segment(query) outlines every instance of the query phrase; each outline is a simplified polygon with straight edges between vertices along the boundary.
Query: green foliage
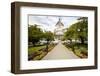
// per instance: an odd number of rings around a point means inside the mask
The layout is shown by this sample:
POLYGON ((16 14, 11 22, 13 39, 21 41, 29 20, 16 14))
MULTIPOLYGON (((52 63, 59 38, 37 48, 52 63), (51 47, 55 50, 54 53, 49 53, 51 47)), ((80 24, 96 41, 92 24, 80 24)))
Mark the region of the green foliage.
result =
POLYGON ((88 21, 86 17, 81 17, 77 20, 80 20, 78 22, 71 25, 64 34, 65 41, 66 40, 70 40, 71 42, 70 44, 65 44, 67 47, 68 48, 72 50, 76 55, 82 58, 87 58, 88 54, 87 49, 88 51, 88 46, 87 48, 88 44, 84 42, 88 40, 87 38, 88 36, 88 21), (77 40, 81 42, 82 43, 73 42, 71 41, 73 40, 77 40))
POLYGON ((88 49, 87 44, 77 44, 79 45, 76 44, 74 48, 75 48, 74 53, 78 56, 82 58, 87 58, 88 54, 88 49))
POLYGON ((34 46, 37 42, 39 42, 39 39, 40 41, 43 37, 43 32, 40 28, 36 27, 39 25, 34 24, 36 25, 30 25, 28 28, 28 41, 33 43, 34 46))
POLYGON ((32 42, 33 45, 36 45, 40 40, 44 40, 43 39, 47 41, 47 43, 48 43, 53 40, 54 40, 54 36, 52 32, 48 31, 43 32, 41 28, 38 28, 39 25, 35 25, 37 24, 33 25, 29 25, 28 30, 28 42, 32 42))
POLYGON ((54 34, 53 33, 49 31, 45 31, 44 35, 44 39, 48 42, 52 41, 53 39, 54 41, 54 34))
POLYGON ((29 55, 35 52, 37 52, 38 53, 40 49, 46 48, 45 47, 45 45, 41 46, 36 46, 28 48, 28 53, 29 55))
POLYGON ((88 45, 86 44, 74 43, 70 44, 64 44, 69 50, 73 51, 73 53, 81 58, 87 58, 88 56, 88 45))
POLYGON ((39 60, 41 57, 39 56, 43 55, 41 54, 46 52, 44 52, 45 48, 45 45, 41 46, 36 46, 28 48, 28 60, 35 60, 35 59, 39 60))
POLYGON ((88 22, 86 17, 82 17, 78 19, 80 20, 76 23, 71 25, 67 30, 64 35, 64 38, 67 39, 72 40, 70 39, 75 39, 76 41, 76 39, 81 41, 81 43, 84 43, 85 40, 87 40, 88 32, 88 22))

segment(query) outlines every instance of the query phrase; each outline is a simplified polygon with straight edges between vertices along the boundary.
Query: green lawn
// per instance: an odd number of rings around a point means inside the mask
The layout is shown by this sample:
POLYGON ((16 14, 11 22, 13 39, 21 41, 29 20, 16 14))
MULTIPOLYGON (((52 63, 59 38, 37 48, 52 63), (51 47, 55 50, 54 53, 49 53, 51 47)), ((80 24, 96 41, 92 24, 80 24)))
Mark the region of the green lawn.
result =
POLYGON ((33 52, 37 52, 41 49, 47 47, 44 45, 42 46, 37 46, 28 48, 28 54, 32 54, 33 52))
POLYGON ((38 45, 34 47, 28 47, 28 60, 41 60, 48 52, 52 50, 55 45, 49 45, 47 51, 46 49, 46 45, 39 45, 41 46, 38 45))

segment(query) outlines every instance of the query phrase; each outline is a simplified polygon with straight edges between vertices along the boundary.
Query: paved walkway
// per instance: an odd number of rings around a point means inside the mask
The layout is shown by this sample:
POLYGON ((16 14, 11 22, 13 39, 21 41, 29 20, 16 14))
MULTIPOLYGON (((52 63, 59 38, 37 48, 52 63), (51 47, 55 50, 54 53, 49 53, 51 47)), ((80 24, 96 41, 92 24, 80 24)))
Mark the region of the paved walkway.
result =
POLYGON ((76 59, 80 58, 76 56, 73 52, 68 50, 62 43, 58 43, 54 48, 54 49, 47 54, 42 60, 47 60, 60 59, 76 59))

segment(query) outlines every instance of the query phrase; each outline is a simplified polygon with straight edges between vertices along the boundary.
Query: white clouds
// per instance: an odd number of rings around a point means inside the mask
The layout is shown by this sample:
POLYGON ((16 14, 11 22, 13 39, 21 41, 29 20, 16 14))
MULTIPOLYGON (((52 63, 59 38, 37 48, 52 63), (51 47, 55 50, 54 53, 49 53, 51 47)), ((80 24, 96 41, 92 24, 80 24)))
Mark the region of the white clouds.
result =
POLYGON ((56 23, 58 22, 59 18, 61 18, 61 22, 63 23, 65 28, 69 27, 71 23, 75 22, 79 17, 72 17, 66 16, 66 17, 52 16, 43 16, 33 15, 29 15, 29 22, 27 22, 31 25, 37 24, 41 26, 40 27, 44 30, 48 31, 52 31, 53 32, 55 28, 56 23))

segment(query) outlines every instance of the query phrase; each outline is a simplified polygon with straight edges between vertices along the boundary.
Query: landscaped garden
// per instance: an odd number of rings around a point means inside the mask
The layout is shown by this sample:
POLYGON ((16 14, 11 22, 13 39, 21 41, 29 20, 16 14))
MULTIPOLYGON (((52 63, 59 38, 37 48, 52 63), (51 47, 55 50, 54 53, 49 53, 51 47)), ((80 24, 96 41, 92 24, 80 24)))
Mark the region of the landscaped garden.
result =
POLYGON ((87 18, 82 17, 78 20, 80 21, 76 23, 71 25, 67 30, 65 33, 64 37, 64 41, 65 40, 67 41, 63 44, 70 50, 74 52, 72 53, 75 53, 78 57, 83 58, 87 58, 88 56, 88 25, 87 21, 88 23, 87 18))
POLYGON ((41 60, 47 53, 53 49, 56 44, 52 43, 52 42, 54 39, 53 33, 49 31, 47 31, 43 32, 42 29, 41 29, 37 27, 39 25, 34 24, 36 25, 29 25, 28 30, 28 44, 29 42, 28 47, 28 60, 41 60))
MULTIPOLYGON (((55 44, 55 40, 58 39, 58 42, 64 42, 63 45, 75 54, 75 57, 77 54, 78 58, 87 58, 88 56, 88 21, 87 17, 82 17, 78 18, 77 22, 74 22, 76 23, 70 25, 68 28, 64 28, 63 30, 60 29, 59 31, 58 27, 56 30, 58 31, 55 32, 43 30, 43 29, 38 26, 42 26, 40 25, 35 24, 33 25, 28 25, 28 58, 29 62, 31 60, 40 60, 50 52, 57 44, 56 42, 55 44), (60 33, 63 31, 63 34, 60 33), (56 34, 57 36, 57 37, 56 39, 56 34), (60 34, 62 35, 57 35, 60 34)), ((66 50, 66 54, 67 52, 69 50, 66 50)), ((60 22, 60 19, 59 20, 60 22)), ((67 54, 66 55, 67 57, 67 54)))
POLYGON ((49 45, 47 49, 46 45, 42 45, 33 47, 29 47, 28 50, 28 60, 41 60, 47 53, 53 49, 55 45, 53 44, 49 45))
POLYGON ((87 58, 88 56, 88 48, 87 44, 74 43, 70 44, 64 44, 66 47, 76 55, 81 58, 87 58))

